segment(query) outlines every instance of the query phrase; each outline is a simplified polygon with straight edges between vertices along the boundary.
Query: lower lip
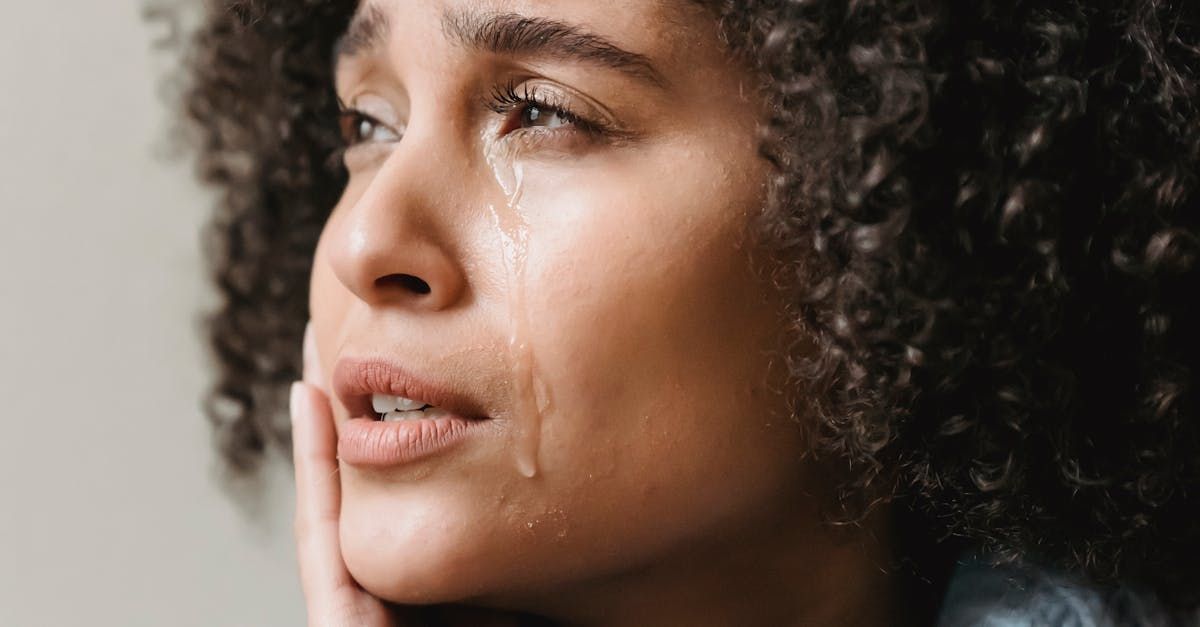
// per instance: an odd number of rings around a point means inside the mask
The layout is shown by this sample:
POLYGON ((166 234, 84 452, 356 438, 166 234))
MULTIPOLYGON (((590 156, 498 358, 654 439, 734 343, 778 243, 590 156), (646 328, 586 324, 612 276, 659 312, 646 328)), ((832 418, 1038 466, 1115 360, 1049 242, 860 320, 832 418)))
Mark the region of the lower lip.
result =
POLYGON ((340 460, 352 466, 381 467, 398 466, 430 457, 451 448, 470 436, 478 427, 481 421, 469 420, 455 416, 447 416, 434 419, 423 419, 392 421, 383 421, 371 418, 354 418, 343 423, 338 434, 338 455, 340 460))

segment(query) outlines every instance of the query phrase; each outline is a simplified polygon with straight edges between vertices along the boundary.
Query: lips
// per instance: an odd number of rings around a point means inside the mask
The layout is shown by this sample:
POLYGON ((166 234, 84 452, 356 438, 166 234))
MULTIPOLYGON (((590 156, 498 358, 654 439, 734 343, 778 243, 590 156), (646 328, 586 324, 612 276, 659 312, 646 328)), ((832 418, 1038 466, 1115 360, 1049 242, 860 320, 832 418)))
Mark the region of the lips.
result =
POLYGON ((440 408, 465 419, 478 420, 486 418, 479 404, 462 391, 451 386, 420 377, 398 365, 381 360, 362 360, 342 359, 335 365, 332 384, 335 393, 351 417, 374 417, 375 413, 370 398, 376 394, 407 398, 440 408))
POLYGON ((451 383, 421 377, 397 364, 382 360, 364 360, 342 359, 335 366, 332 381, 334 392, 351 417, 338 428, 338 451, 340 460, 354 466, 394 466, 414 462, 448 450, 479 430, 488 421, 479 403, 451 383), (379 421, 379 415, 372 406, 372 398, 381 395, 398 397, 433 406, 436 411, 427 411, 427 417, 400 421, 379 421))

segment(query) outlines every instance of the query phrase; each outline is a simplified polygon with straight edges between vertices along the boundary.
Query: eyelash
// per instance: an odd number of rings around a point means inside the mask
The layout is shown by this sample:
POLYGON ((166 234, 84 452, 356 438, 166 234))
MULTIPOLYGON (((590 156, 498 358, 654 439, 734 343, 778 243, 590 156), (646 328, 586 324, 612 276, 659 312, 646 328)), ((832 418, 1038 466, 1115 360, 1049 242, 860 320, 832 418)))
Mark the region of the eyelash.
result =
MULTIPOLYGON (((523 86, 519 94, 515 82, 511 81, 501 86, 494 87, 485 104, 488 109, 500 115, 507 115, 523 107, 537 108, 544 114, 556 114, 576 131, 584 133, 590 137, 598 137, 608 134, 609 130, 604 124, 587 119, 575 113, 567 106, 540 96, 535 88, 531 90, 528 85, 523 86)), ((370 115, 352 107, 342 106, 339 115, 339 127, 344 146, 348 148, 360 144, 367 143, 371 140, 360 138, 358 132, 364 122, 376 127, 387 127, 382 122, 370 115)))

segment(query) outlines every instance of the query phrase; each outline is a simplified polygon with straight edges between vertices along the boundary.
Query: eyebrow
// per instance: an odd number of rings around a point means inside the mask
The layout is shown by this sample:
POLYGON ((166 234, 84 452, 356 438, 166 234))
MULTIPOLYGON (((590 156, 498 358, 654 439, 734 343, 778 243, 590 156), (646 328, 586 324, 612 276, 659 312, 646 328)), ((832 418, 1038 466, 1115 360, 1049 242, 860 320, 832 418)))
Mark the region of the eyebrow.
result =
MULTIPOLYGON (((484 13, 461 11, 447 11, 442 18, 442 30, 451 41, 477 51, 514 56, 543 56, 555 59, 589 64, 618 71, 638 80, 662 87, 667 85, 667 81, 646 56, 623 49, 604 37, 567 23, 547 18, 535 17, 510 12, 484 13)), ((386 41, 390 27, 387 14, 374 4, 369 4, 353 20, 335 47, 335 56, 354 56, 382 46, 386 41)))

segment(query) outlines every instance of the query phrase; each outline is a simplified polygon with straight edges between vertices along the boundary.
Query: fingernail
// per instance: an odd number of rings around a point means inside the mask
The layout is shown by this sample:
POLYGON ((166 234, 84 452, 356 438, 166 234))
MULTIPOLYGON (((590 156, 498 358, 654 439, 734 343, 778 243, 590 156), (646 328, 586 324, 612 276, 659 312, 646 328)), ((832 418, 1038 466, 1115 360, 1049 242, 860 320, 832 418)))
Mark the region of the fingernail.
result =
POLYGON ((290 419, 293 425, 296 423, 303 400, 301 395, 305 392, 304 387, 304 383, 298 381, 292 383, 290 390, 289 403, 289 409, 290 419))

